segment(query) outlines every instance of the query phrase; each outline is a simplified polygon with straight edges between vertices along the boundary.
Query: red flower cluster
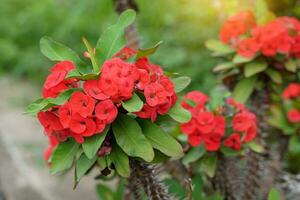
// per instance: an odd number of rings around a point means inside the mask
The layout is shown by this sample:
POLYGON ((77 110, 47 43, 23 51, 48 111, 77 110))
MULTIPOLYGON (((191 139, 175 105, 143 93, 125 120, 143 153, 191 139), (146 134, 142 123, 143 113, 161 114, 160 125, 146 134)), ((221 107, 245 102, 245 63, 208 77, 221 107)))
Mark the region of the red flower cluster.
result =
POLYGON ((203 143, 208 151, 216 151, 220 149, 222 143, 226 146, 236 150, 240 149, 243 143, 246 143, 251 141, 255 138, 257 129, 256 118, 254 114, 244 108, 242 104, 236 102, 232 99, 228 99, 228 104, 231 109, 235 111, 231 122, 226 122, 224 108, 216 112, 208 110, 206 105, 209 101, 209 96, 197 91, 193 91, 185 95, 185 99, 182 103, 182 106, 186 109, 190 111, 192 115, 192 119, 187 123, 182 124, 181 127, 182 132, 188 136, 188 142, 193 146, 197 146, 203 143), (231 134, 226 134, 227 127, 232 127, 231 134))
POLYGON ((49 108, 47 111, 40 111, 38 114, 38 119, 43 126, 46 134, 49 138, 50 146, 45 154, 47 160, 53 148, 60 142, 65 141, 68 137, 72 137, 79 143, 83 143, 85 137, 89 137, 102 132, 106 126, 114 121, 118 114, 118 108, 122 105, 121 101, 130 100, 134 92, 136 92, 145 97, 145 104, 140 112, 134 113, 141 118, 151 118, 154 122, 158 114, 164 115, 175 103, 177 99, 173 84, 168 77, 163 74, 163 70, 159 66, 151 64, 146 57, 138 59, 136 63, 131 63, 124 61, 136 53, 136 51, 126 47, 121 50, 115 57, 107 61, 102 65, 101 72, 97 80, 89 80, 83 81, 73 78, 66 78, 68 73, 76 67, 69 61, 60 62, 53 67, 50 74, 47 78, 43 88, 43 98, 56 97, 62 92, 71 88, 76 88, 80 91, 73 92, 70 98, 62 105, 49 108), (79 89, 82 84, 83 90, 79 89))
POLYGON ((290 83, 287 88, 283 91, 282 96, 282 97, 284 100, 288 100, 292 101, 294 105, 298 105, 298 108, 294 108, 288 111, 288 116, 287 114, 288 120, 292 123, 300 123, 300 108, 299 110, 300 102, 300 84, 298 83, 290 83))
POLYGON ((246 34, 248 31, 256 25, 255 17, 251 11, 243 11, 231 17, 225 21, 221 29, 219 37, 220 37, 220 40, 227 44, 227 43, 231 43, 234 44, 239 41, 239 36, 246 34))
POLYGON ((220 33, 220 38, 223 42, 227 44, 229 43, 233 45, 233 47, 237 48, 239 55, 250 58, 258 53, 262 53, 264 56, 271 57, 275 56, 278 53, 290 56, 296 57, 300 57, 300 23, 298 19, 289 17, 280 17, 272 21, 265 25, 260 26, 256 24, 254 16, 248 11, 237 14, 237 15, 227 20, 223 26, 220 33))

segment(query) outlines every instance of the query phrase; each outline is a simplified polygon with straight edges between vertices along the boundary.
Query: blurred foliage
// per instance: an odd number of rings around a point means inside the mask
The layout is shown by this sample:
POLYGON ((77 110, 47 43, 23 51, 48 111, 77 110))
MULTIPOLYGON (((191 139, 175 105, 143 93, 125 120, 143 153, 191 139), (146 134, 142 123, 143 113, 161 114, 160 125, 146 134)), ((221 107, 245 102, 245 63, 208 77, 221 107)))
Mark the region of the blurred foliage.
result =
MULTIPOLYGON (((39 41, 42 36, 46 35, 71 47, 78 52, 82 52, 85 46, 80 42, 82 35, 86 37, 94 44, 103 29, 116 20, 117 16, 113 7, 112 0, 91 0, 87 1, 75 0, 45 0, 41 1, 31 0, 0 0, 1 4, 0 9, 0 73, 10 73, 18 77, 24 77, 40 84, 45 77, 51 64, 39 51, 39 41)), ((149 47, 161 40, 165 42, 151 60, 160 64, 168 71, 175 71, 193 78, 191 89, 199 89, 207 91, 215 84, 216 80, 211 70, 217 62, 204 47, 204 41, 210 38, 216 38, 220 25, 225 18, 238 10, 248 7, 255 0, 166 0, 162 1, 136 0, 139 7, 138 22, 138 28, 143 47, 149 47)), ((293 0, 268 0, 273 10, 286 14, 288 12, 294 14, 300 13, 299 7, 295 6, 297 2, 293 0)))

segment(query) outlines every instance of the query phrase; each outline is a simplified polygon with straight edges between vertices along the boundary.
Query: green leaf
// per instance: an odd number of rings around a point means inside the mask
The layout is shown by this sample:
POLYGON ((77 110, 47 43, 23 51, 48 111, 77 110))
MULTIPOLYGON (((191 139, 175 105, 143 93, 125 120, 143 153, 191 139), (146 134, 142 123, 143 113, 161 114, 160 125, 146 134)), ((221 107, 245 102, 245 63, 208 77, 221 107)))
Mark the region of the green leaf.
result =
POLYGON ((87 137, 82 145, 83 150, 86 156, 90 159, 94 157, 105 139, 108 131, 110 128, 110 126, 107 126, 102 132, 93 136, 89 137, 87 137))
POLYGON ((214 110, 223 106, 224 102, 225 95, 226 91, 223 91, 219 88, 215 88, 213 89, 212 89, 209 96, 210 96, 209 108, 212 110, 214 110))
POLYGON ((122 180, 120 180, 116 191, 114 195, 115 199, 116 200, 121 200, 125 199, 123 198, 125 191, 127 187, 125 186, 127 186, 126 181, 122 180))
POLYGON ((257 153, 261 153, 265 152, 265 150, 263 146, 257 142, 253 141, 248 143, 247 144, 251 150, 252 150, 257 153))
POLYGON ((247 63, 244 68, 244 73, 245 77, 250 77, 258 73, 262 72, 266 70, 268 66, 266 61, 254 61, 256 62, 247 63))
POLYGON ((42 98, 35 101, 26 107, 25 114, 35 116, 39 111, 44 110, 57 105, 61 105, 63 104, 69 99, 73 92, 81 90, 82 89, 75 88, 71 89, 70 89, 63 92, 56 98, 48 98, 44 99, 42 98))
POLYGON ((97 63, 95 57, 94 51, 90 44, 89 43, 86 38, 83 37, 82 39, 88 51, 92 64, 94 73, 98 74, 100 72, 100 68, 97 63))
POLYGON ((296 72, 297 70, 297 64, 294 60, 290 59, 285 63, 285 67, 288 71, 292 72, 296 72))
POLYGON ((270 125, 282 130, 284 134, 289 135, 290 135, 294 134, 295 130, 293 128, 290 124, 287 118, 283 109, 278 106, 274 106, 276 105, 270 107, 271 114, 269 118, 268 122, 270 125))
POLYGON ((40 49, 44 56, 45 56, 51 60, 52 61, 64 61, 68 60, 74 62, 74 63, 79 70, 81 72, 86 73, 90 70, 89 69, 88 67, 85 67, 85 64, 80 58, 73 50, 66 46, 60 43, 55 41, 49 37, 42 37, 40 41, 40 49))
POLYGON ((157 50, 159 46, 164 42, 160 41, 152 47, 150 48, 143 49, 139 49, 137 53, 136 59, 138 59, 142 57, 154 54, 157 50))
POLYGON ((213 178, 215 174, 217 161, 217 157, 215 156, 207 156, 203 158, 202 158, 200 162, 200 170, 206 173, 208 177, 213 178))
POLYGON ((194 187, 193 188, 192 197, 193 195, 193 200, 202 200, 204 199, 203 184, 202 178, 199 174, 194 177, 193 178, 192 182, 194 187))
POLYGON ((86 173, 92 166, 97 160, 97 158, 99 157, 95 156, 91 159, 88 158, 85 154, 81 154, 81 155, 77 161, 76 164, 76 181, 78 182, 81 178, 81 177, 85 175, 86 173))
POLYGON ((46 100, 42 98, 39 99, 28 105, 26 109, 25 110, 25 114, 32 115, 30 116, 35 116, 39 111, 45 108, 48 104, 49 103, 48 100, 46 100))
POLYGON ((75 69, 73 70, 72 70, 67 74, 66 79, 73 78, 78 78, 82 76, 80 72, 76 69, 75 69))
POLYGON ((127 155, 117 144, 113 144, 112 150, 109 156, 114 165, 116 169, 116 170, 120 176, 128 178, 130 174, 129 159, 127 155))
POLYGON ((269 193, 268 198, 268 200, 281 200, 281 195, 279 191, 280 190, 275 189, 277 188, 272 188, 269 193))
POLYGON ((282 79, 281 73, 276 70, 269 68, 266 70, 266 73, 270 78, 272 81, 278 84, 281 84, 283 80, 282 79))
POLYGON ((205 44, 208 49, 217 53, 224 54, 233 53, 235 51, 234 48, 230 47, 230 46, 223 43, 219 40, 209 40, 205 42, 205 44))
POLYGON ((293 135, 289 138, 289 142, 288 147, 289 153, 297 154, 297 156, 300 152, 300 139, 298 135, 293 135))
POLYGON ((99 157, 97 161, 98 166, 100 171, 104 170, 107 166, 106 157, 99 157))
POLYGON ((176 93, 180 92, 186 88, 191 82, 191 78, 187 76, 180 76, 182 77, 172 78, 171 81, 173 82, 175 90, 176 93))
POLYGON ((237 64, 246 63, 252 61, 255 57, 250 58, 239 56, 241 55, 236 54, 233 59, 233 63, 237 64))
POLYGON ((96 186, 96 190, 98 195, 101 200, 117 200, 115 199, 114 198, 114 193, 110 188, 105 185, 101 184, 99 184, 96 186))
POLYGON ((185 123, 191 120, 191 113, 182 107, 178 101, 177 101, 175 105, 169 110, 167 114, 176 121, 181 123, 185 123))
POLYGON ((223 63, 216 66, 213 70, 215 72, 223 71, 234 68, 235 67, 236 67, 235 63, 231 62, 225 62, 227 63, 223 63))
POLYGON ((150 143, 151 143, 152 147, 160 151, 166 155, 172 157, 179 158, 183 156, 183 150, 180 144, 171 136, 162 129, 162 128, 155 124, 147 120, 140 120, 138 121, 142 129, 142 131, 150 143))
POLYGON ((154 157, 154 152, 152 147, 150 143, 143 134, 141 129, 139 125, 134 119, 127 115, 121 114, 119 114, 117 118, 114 122, 112 126, 114 135, 117 143, 123 150, 127 155, 135 157, 139 157, 143 159, 148 162, 152 161, 154 157))
POLYGON ((223 156, 230 157, 241 155, 241 151, 233 150, 233 149, 228 147, 222 146, 221 148, 221 152, 225 155, 223 156))
POLYGON ((184 157, 182 160, 183 163, 187 165, 190 163, 194 162, 198 160, 204 155, 206 151, 203 145, 200 145, 200 146, 192 148, 184 157))
POLYGON ((99 60, 98 64, 101 66, 103 62, 110 58, 118 52, 121 48, 125 46, 124 33, 124 29, 132 23, 135 19, 136 14, 133 10, 129 9, 124 12, 120 15, 118 20, 116 24, 110 27, 103 32, 97 43, 96 48, 96 55, 98 60, 99 60))
POLYGON ((250 96, 253 91, 254 90, 257 78, 257 76, 251 76, 253 77, 243 79, 239 82, 236 85, 233 92, 233 98, 237 101, 241 103, 245 103, 250 96))
POLYGON ((123 108, 129 112, 136 112, 140 111, 143 107, 143 102, 136 93, 133 93, 133 95, 131 99, 126 101, 122 101, 122 104, 123 108))
POLYGON ((74 158, 78 150, 80 145, 76 141, 72 139, 68 139, 68 141, 61 143, 57 146, 53 153, 52 152, 51 165, 50 172, 53 174, 68 169, 72 166, 74 158))

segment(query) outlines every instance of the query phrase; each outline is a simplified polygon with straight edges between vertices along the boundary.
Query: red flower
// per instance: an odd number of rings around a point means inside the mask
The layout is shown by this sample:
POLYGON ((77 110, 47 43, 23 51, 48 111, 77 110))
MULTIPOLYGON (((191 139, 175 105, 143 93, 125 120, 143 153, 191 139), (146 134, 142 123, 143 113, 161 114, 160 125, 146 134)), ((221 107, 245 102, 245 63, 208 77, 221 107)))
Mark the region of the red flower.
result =
POLYGON ((70 120, 71 122, 72 114, 71 107, 68 102, 64 104, 65 105, 60 106, 58 110, 58 114, 60 121, 64 128, 68 128, 69 126, 70 120))
POLYGON ((215 116, 215 120, 214 118, 215 123, 215 127, 213 133, 219 136, 224 136, 226 129, 226 124, 225 117, 218 115, 220 116, 215 116))
POLYGON ((254 115, 252 113, 245 111, 240 113, 239 113, 234 116, 233 119, 233 127, 236 131, 243 132, 248 130, 254 124, 256 120, 254 115))
POLYGON ((235 42, 238 38, 239 36, 245 34, 248 30, 256 25, 255 18, 252 12, 250 11, 243 11, 231 17, 226 21, 225 20, 224 24, 221 29, 219 39, 225 43, 232 42, 230 41, 235 42))
POLYGON ((73 114, 78 113, 83 117, 85 118, 92 115, 95 105, 95 101, 92 97, 88 96, 81 92, 74 92, 71 97, 69 101, 73 114))
POLYGON ((242 142, 246 143, 251 141, 256 137, 257 133, 257 129, 256 125, 252 125, 246 132, 245 136, 244 137, 243 139, 242 137, 242 142))
POLYGON ((94 98, 100 100, 108 99, 109 97, 108 95, 104 94, 104 93, 100 88, 97 80, 89 80, 85 81, 83 86, 84 88, 85 93, 94 98))
POLYGON ((224 145, 235 150, 239 150, 241 149, 241 145, 240 136, 238 133, 234 133, 232 134, 224 141, 224 145))
POLYGON ((140 90, 144 90, 145 87, 148 83, 149 85, 150 79, 150 77, 147 71, 143 69, 138 69, 139 73, 139 82, 137 84, 137 88, 140 90))
POLYGON ((287 88, 283 91, 282 96, 284 99, 288 99, 300 97, 300 84, 298 83, 293 83, 289 84, 287 88))
POLYGON ((194 134, 197 130, 198 124, 196 120, 197 119, 192 118, 189 122, 181 124, 181 131, 186 134, 189 135, 194 134))
POLYGON ((135 65, 136 63, 136 66, 137 68, 146 70, 148 73, 149 69, 149 65, 150 65, 149 61, 147 57, 142 57, 138 59, 137 58, 135 65))
POLYGON ((293 109, 289 111, 288 114, 288 120, 293 123, 299 123, 300 121, 300 110, 294 109, 293 109))
POLYGON ((197 134, 190 134, 192 135, 188 135, 188 141, 191 146, 195 147, 200 145, 203 141, 203 137, 201 135, 197 134))
POLYGON ((215 115, 214 117, 213 113, 205 111, 206 112, 200 112, 196 117, 197 123, 198 121, 199 126, 197 127, 200 132, 204 134, 206 134, 211 133, 214 129, 216 124, 215 123, 215 115))
POLYGON ((135 114, 139 117, 145 119, 151 118, 152 122, 155 122, 157 117, 157 109, 156 107, 152 107, 147 104, 145 104, 142 109, 141 111, 133 113, 135 114))
POLYGON ((221 145, 221 137, 220 137, 216 135, 211 135, 211 136, 205 139, 204 142, 205 147, 207 151, 215 151, 219 150, 219 149, 221 145))
POLYGON ((50 98, 55 98, 62 92, 68 89, 69 89, 67 85, 65 83, 61 83, 49 89, 47 89, 43 88, 42 94, 43 98, 47 98, 52 97, 50 98))
POLYGON ((68 72, 74 69, 75 69, 75 67, 71 61, 63 61, 61 62, 60 62, 55 65, 54 66, 54 67, 49 70, 52 72, 63 71, 68 72))
POLYGON ((146 101, 150 106, 154 107, 160 104, 163 104, 167 102, 167 93, 165 89, 161 84, 155 83, 151 83, 145 87, 144 93, 146 100, 146 101))
MULTIPOLYGON (((194 102, 195 104, 195 109, 197 109, 198 110, 203 108, 206 102, 207 103, 209 99, 209 97, 208 96, 198 91, 192 91, 188 93, 183 97, 186 99, 188 99, 194 102)), ((190 110, 194 107, 188 103, 188 102, 184 100, 181 104, 183 108, 190 110)))
POLYGON ((76 114, 72 116, 72 118, 70 122, 70 130, 76 134, 87 137, 92 135, 95 134, 96 129, 96 125, 93 119, 89 118, 85 118, 80 115, 77 112, 76 114))
POLYGON ((96 106, 95 110, 95 114, 97 118, 103 121, 107 124, 109 124, 113 122, 117 116, 118 112, 117 108, 116 107, 111 100, 103 100, 105 101, 100 101, 96 106))
POLYGON ((118 53, 114 55, 114 57, 118 57, 122 59, 122 60, 126 60, 130 58, 136 54, 137 52, 136 50, 128 47, 125 47, 121 49, 118 53))
POLYGON ((238 54, 244 57, 250 58, 254 57, 257 52, 258 52, 260 48, 260 44, 256 40, 251 38, 248 38, 243 40, 238 43, 238 54))
POLYGON ((47 134, 51 134, 55 131, 59 131, 63 129, 63 127, 60 122, 58 117, 53 113, 49 111, 43 112, 44 111, 40 111, 38 114, 38 118, 40 122, 44 128, 44 129, 47 134))
POLYGON ((56 86, 63 81, 67 74, 67 72, 65 71, 55 71, 51 73, 47 78, 44 84, 44 88, 47 89, 49 89, 55 86, 56 86))
POLYGON ((49 136, 48 135, 49 144, 48 148, 44 151, 44 160, 48 162, 51 156, 54 149, 57 145, 59 143, 56 139, 55 137, 49 136))
POLYGON ((102 133, 106 126, 106 123, 104 121, 100 120, 97 118, 96 119, 96 133, 102 133))

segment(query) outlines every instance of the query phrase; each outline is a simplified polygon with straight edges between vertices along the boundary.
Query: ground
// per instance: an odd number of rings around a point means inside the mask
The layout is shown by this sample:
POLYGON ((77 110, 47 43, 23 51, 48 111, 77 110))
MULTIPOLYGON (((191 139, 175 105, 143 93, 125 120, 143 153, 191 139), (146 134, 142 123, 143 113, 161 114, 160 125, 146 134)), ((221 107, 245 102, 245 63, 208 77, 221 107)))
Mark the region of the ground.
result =
POLYGON ((95 189, 95 182, 93 179, 95 172, 86 177, 84 177, 75 191, 72 190, 73 184, 73 172, 59 177, 50 175, 42 156, 43 150, 47 145, 47 139, 43 134, 43 130, 36 119, 23 114, 25 105, 31 101, 38 97, 38 89, 31 84, 25 81, 16 80, 12 78, 0 76, 0 166, 0 190, 4 195, 6 200, 65 200, 69 199, 76 200, 97 200, 95 189))

